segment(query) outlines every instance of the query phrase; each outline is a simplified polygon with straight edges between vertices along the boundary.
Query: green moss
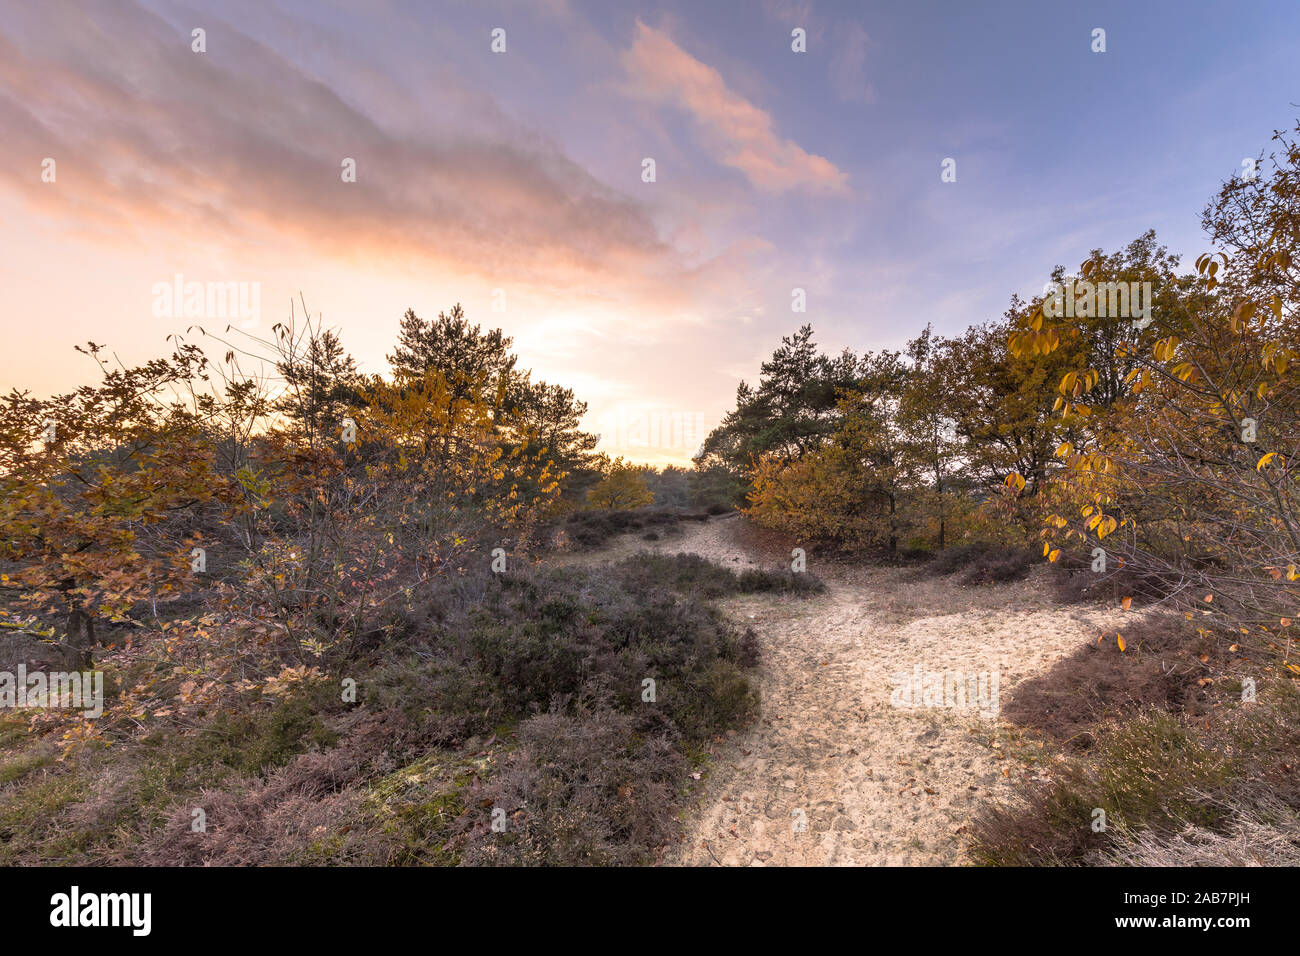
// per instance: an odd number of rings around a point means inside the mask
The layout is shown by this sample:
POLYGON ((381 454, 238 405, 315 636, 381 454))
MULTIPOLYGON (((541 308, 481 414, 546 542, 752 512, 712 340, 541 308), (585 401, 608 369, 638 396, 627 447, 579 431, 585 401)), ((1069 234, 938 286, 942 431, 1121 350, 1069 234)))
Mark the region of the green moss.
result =
POLYGON ((6 749, 24 743, 28 738, 28 725, 25 719, 12 714, 0 715, 0 749, 6 749))
POLYGON ((47 766, 53 762, 53 755, 48 753, 36 753, 34 754, 22 755, 0 764, 0 786, 12 783, 24 777, 34 770, 47 766))
POLYGON ((332 683, 322 682, 294 695, 273 701, 269 707, 259 704, 237 713, 221 712, 207 725, 178 737, 174 731, 159 731, 144 740, 145 747, 156 753, 166 783, 178 782, 186 776, 186 772, 196 768, 229 769, 243 776, 257 777, 284 765, 313 746, 328 747, 337 742, 338 736, 322 720, 322 712, 335 702, 332 683))
POLYGON ((89 834, 81 831, 51 828, 51 824, 68 806, 86 798, 89 790, 79 777, 71 773, 48 774, 0 794, 0 866, 34 862, 44 864, 72 863, 89 841, 89 834))
POLYGON ((459 864, 459 852, 447 845, 455 833, 454 821, 466 810, 464 794, 473 778, 486 772, 486 761, 443 751, 436 751, 372 784, 362 805, 358 821, 352 825, 378 830, 383 835, 388 857, 381 862, 391 865, 453 866, 459 864))

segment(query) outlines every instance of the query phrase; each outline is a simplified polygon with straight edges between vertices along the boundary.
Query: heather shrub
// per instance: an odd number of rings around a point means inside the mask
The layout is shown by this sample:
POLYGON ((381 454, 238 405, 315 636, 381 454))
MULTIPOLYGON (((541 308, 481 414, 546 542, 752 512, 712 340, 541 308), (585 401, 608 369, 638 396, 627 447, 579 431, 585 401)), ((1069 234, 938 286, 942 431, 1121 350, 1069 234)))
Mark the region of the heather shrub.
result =
POLYGON ((616 572, 623 585, 641 594, 665 587, 700 598, 714 598, 743 593, 788 592, 796 594, 820 593, 826 589, 817 576, 808 572, 793 573, 788 567, 773 570, 748 568, 738 572, 694 554, 652 554, 625 560, 617 566, 616 572))
POLYGON ((1230 634, 1212 631, 1172 614, 1152 614, 1125 628, 1123 653, 1114 634, 1084 646, 1043 675, 1019 684, 1003 708, 1003 717, 1030 733, 1040 735, 1057 755, 1046 778, 1029 783, 1008 803, 984 807, 973 824, 972 856, 980 863, 995 865, 1127 864, 1164 861, 1172 866, 1254 859, 1243 844, 1250 834, 1269 833, 1255 862, 1282 861, 1295 858, 1294 819, 1300 808, 1300 784, 1294 771, 1294 755, 1300 743, 1300 698, 1293 681, 1246 654, 1230 634), (1243 679, 1249 676, 1258 681, 1257 700, 1243 702, 1243 679), (1105 812, 1106 830, 1092 828, 1098 809, 1105 812))
POLYGON ((648 540, 650 532, 662 537, 680 533, 680 522, 708 520, 709 514, 693 512, 678 508, 658 507, 644 507, 633 509, 593 510, 576 511, 568 515, 565 520, 552 530, 552 538, 561 531, 570 548, 583 550, 599 548, 620 535, 635 532, 648 532, 644 535, 648 540))
POLYGON ((646 863, 677 834, 672 808, 689 764, 669 732, 644 732, 643 722, 628 713, 583 708, 570 714, 554 711, 531 717, 519 726, 519 742, 482 797, 506 811, 508 822, 505 832, 492 832, 486 821, 477 827, 465 861, 472 864, 513 865, 621 865, 646 863))
POLYGON ((949 548, 933 556, 924 568, 925 573, 936 575, 960 574, 959 583, 970 586, 1006 583, 1024 579, 1039 560, 1034 553, 1022 547, 995 544, 987 542, 975 542, 949 548))

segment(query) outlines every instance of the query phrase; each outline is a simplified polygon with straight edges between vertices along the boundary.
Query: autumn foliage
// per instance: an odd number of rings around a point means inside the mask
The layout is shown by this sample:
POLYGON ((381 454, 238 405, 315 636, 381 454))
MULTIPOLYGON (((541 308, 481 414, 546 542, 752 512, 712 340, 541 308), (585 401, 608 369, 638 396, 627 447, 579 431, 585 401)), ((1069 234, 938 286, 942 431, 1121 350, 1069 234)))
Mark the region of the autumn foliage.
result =
MULTIPOLYGON (((2 619, 7 632, 41 639, 71 664, 110 668, 121 684, 107 719, 77 732, 108 733, 116 718, 139 721, 160 710, 198 710, 216 698, 320 674, 382 637, 420 584, 461 568, 473 553, 526 547, 531 530, 557 498, 565 472, 551 452, 561 444, 570 461, 593 441, 574 430, 581 408, 572 408, 571 396, 516 374, 511 381, 522 399, 508 408, 483 369, 449 360, 434 347, 408 352, 392 377, 359 375, 333 332, 303 318, 273 327, 270 339, 235 342, 197 330, 206 349, 175 336, 173 355, 131 369, 114 365, 94 343, 82 350, 97 364, 101 382, 46 400, 13 391, 0 406, 0 519, 5 527, 2 619), (209 358, 213 340, 225 347, 224 361, 209 358), (531 414, 516 410, 532 398, 531 414)), ((510 345, 464 324, 458 317, 451 330, 495 355, 510 345)), ((48 711, 32 719, 59 720, 48 711)))
POLYGON ((1300 433, 1296 250, 1300 247, 1300 150, 1292 137, 1280 133, 1271 175, 1229 181, 1204 212, 1203 224, 1217 251, 1201 255, 1186 273, 1148 231, 1118 253, 1090 252, 1073 277, 1057 266, 1042 296, 1012 302, 1004 317, 948 339, 924 333, 899 352, 817 358, 808 328, 782 343, 756 388, 741 384, 737 409, 707 443, 701 463, 722 462, 748 481, 751 516, 770 526, 859 548, 935 548, 993 539, 1038 545, 1048 562, 1087 570, 1112 586, 1126 609, 1137 599, 1171 601, 1205 624, 1237 634, 1241 644, 1274 650, 1295 674, 1289 629, 1300 614, 1300 518, 1294 478, 1300 433))

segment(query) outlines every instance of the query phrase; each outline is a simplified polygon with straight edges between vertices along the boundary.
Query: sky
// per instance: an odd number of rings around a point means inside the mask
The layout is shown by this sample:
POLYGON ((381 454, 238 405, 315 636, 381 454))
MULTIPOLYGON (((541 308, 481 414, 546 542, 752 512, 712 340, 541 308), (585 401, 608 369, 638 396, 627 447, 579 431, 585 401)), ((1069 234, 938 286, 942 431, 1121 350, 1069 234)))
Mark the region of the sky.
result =
POLYGON ((165 301, 175 283, 241 283, 247 307, 230 336, 264 336, 303 307, 338 331, 364 371, 384 372, 405 310, 430 318, 460 302, 471 321, 506 330, 524 369, 574 389, 606 451, 639 461, 683 464, 784 336, 810 323, 823 350, 899 348, 928 324, 944 335, 1002 316, 1013 294, 1039 295, 1054 265, 1077 266, 1094 247, 1113 251, 1149 229, 1187 264, 1207 248, 1199 216, 1213 192, 1300 115, 1300 2, 929 2, 517 0, 446 2, 231 0, 197 4, 127 0, 0 0, 0 387, 53 395, 94 379, 94 366, 72 346, 93 339, 134 363, 169 352, 168 334, 224 331, 228 319, 165 301))

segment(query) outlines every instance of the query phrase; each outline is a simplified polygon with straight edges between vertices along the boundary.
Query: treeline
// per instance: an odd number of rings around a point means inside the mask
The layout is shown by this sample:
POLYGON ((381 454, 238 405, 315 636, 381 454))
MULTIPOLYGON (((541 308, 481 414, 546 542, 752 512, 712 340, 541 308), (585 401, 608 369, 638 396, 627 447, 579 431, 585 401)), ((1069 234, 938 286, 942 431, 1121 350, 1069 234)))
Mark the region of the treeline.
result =
POLYGON ((1280 648, 1297 609, 1300 526, 1293 476, 1300 430, 1297 414, 1297 248, 1300 244, 1300 153, 1293 135, 1278 133, 1270 172, 1226 182, 1203 212, 1203 228, 1217 252, 1201 256, 1187 273, 1149 231, 1118 252, 1090 251, 1074 276, 1057 266, 1041 296, 1013 300, 1003 316, 946 339, 927 329, 898 352, 819 354, 808 326, 787 339, 762 367, 759 385, 740 384, 735 408, 705 442, 696 466, 731 484, 732 494, 763 524, 860 548, 931 549, 984 539, 1030 544, 1050 560, 1120 579, 1126 599, 1143 592, 1206 613, 1267 645, 1280 648))

